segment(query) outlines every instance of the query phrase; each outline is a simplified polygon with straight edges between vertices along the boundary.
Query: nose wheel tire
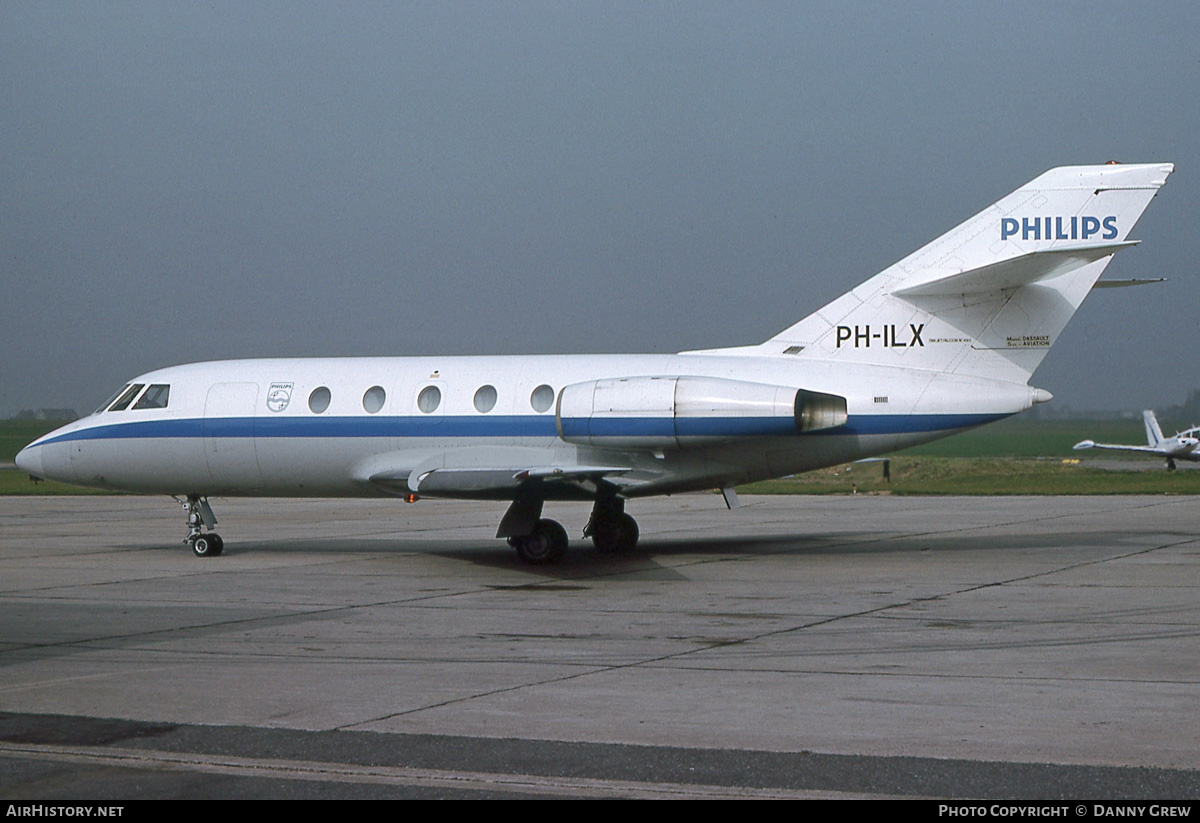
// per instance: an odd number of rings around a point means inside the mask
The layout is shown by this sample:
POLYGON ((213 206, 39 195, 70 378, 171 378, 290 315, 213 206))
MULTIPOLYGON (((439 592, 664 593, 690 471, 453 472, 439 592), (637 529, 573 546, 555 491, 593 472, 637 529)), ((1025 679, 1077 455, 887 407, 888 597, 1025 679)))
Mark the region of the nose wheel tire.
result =
POLYGON ((510 538, 509 542, 516 551, 520 559, 531 564, 543 565, 558 563, 566 553, 569 543, 568 535, 562 525, 553 520, 544 519, 538 521, 530 535, 510 538))
POLYGON ((219 556, 223 550, 223 540, 218 534, 204 534, 197 536, 191 540, 191 544, 193 552, 197 557, 212 557, 219 556))

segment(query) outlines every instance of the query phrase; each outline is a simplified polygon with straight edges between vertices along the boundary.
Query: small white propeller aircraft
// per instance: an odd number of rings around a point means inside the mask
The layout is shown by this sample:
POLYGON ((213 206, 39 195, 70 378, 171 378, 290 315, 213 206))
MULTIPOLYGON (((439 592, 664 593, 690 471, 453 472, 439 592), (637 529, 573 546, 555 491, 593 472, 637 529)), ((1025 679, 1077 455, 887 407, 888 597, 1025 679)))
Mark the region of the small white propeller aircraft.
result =
POLYGON ((199 557, 222 553, 208 496, 376 496, 468 498, 510 502, 497 530, 526 562, 545 563, 560 560, 569 545, 566 530, 541 514, 546 500, 589 500, 594 505, 584 533, 600 551, 630 551, 638 541, 639 527, 625 509, 627 499, 720 487, 732 507, 735 485, 881 455, 1012 415, 1052 397, 1026 383, 1116 252, 1134 245, 1127 235, 1174 167, 1170 164, 1108 165, 1053 168, 836 300, 759 345, 658 355, 415 357, 249 360, 201 363, 157 370, 134 378, 93 414, 50 433, 21 450, 16 463, 31 475, 100 488, 173 495, 187 511, 187 542, 199 557))
POLYGON ((1200 462, 1200 452, 1196 451, 1200 443, 1200 427, 1196 427, 1179 432, 1168 438, 1164 437, 1153 410, 1144 410, 1143 415, 1148 445, 1143 446, 1097 443, 1091 440, 1084 440, 1074 446, 1074 450, 1099 449, 1129 451, 1152 454, 1165 458, 1168 470, 1176 470, 1176 460, 1200 462))

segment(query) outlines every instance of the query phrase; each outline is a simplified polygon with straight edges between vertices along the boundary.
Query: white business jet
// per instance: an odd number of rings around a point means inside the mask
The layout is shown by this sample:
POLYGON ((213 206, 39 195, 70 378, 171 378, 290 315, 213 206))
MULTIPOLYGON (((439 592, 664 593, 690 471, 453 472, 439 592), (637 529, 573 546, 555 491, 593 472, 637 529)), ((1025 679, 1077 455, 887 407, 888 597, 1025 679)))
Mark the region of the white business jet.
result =
POLYGON ((1116 252, 1136 244, 1126 236, 1173 169, 1172 164, 1108 165, 1053 168, 831 303, 759 345, 658 355, 419 357, 248 360, 201 363, 162 369, 136 377, 95 413, 44 436, 20 451, 16 463, 30 475, 104 489, 173 495, 187 511, 188 542, 197 556, 219 555, 223 547, 208 500, 211 496, 380 496, 487 499, 510 502, 497 530, 526 562, 555 563, 569 546, 565 528, 541 515, 545 501, 586 500, 594 505, 583 534, 602 552, 625 552, 637 544, 639 530, 625 503, 638 497, 719 488, 732 508, 735 485, 835 465, 916 445, 1014 414, 1052 397, 1026 383, 1116 252))
POLYGON ((1074 446, 1074 450, 1098 449, 1131 451, 1156 455, 1163 457, 1169 470, 1176 470, 1176 460, 1200 462, 1200 454, 1197 450, 1200 445, 1200 427, 1196 427, 1179 432, 1168 438, 1164 437, 1153 410, 1144 410, 1143 415, 1148 445, 1143 446, 1097 443, 1091 440, 1084 440, 1074 446))

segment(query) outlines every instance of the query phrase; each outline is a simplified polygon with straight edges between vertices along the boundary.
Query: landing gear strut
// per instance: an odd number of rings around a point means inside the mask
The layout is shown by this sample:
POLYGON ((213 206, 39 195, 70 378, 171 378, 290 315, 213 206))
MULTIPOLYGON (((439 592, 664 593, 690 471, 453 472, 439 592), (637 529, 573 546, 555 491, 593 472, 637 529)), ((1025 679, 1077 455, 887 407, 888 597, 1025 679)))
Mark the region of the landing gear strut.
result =
POLYGON ((597 498, 588 523, 583 532, 585 537, 591 537, 595 548, 602 553, 616 553, 625 554, 633 551, 639 539, 639 528, 634 518, 624 512, 624 500, 615 496, 604 498, 597 498))
POLYGON ((223 550, 223 540, 218 534, 211 532, 205 534, 204 529, 211 529, 218 523, 207 499, 193 494, 182 500, 175 498, 187 513, 188 534, 183 542, 188 543, 197 557, 211 557, 220 555, 223 550))

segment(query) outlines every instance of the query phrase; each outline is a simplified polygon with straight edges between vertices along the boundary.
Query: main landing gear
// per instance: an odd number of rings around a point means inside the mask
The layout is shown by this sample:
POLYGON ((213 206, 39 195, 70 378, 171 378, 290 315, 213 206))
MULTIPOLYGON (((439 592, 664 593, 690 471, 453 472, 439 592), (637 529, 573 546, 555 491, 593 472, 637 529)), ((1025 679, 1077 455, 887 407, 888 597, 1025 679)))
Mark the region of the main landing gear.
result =
MULTIPOLYGON (((567 532, 559 522, 541 517, 543 501, 532 499, 519 499, 514 501, 502 520, 496 537, 506 538, 521 560, 528 563, 541 565, 558 563, 564 557, 569 545, 567 532)), ((635 519, 624 512, 624 500, 613 496, 597 499, 583 535, 591 538, 597 550, 607 554, 626 554, 632 552, 638 542, 639 530, 635 519)))
POLYGON ((223 550, 223 539, 217 534, 212 532, 204 533, 204 529, 211 529, 216 525, 217 521, 207 500, 197 495, 190 495, 184 500, 175 497, 187 513, 188 534, 183 542, 188 543, 197 557, 211 557, 220 555, 223 550))
POLYGON ((548 519, 539 519, 529 535, 508 537, 508 541, 523 561, 533 564, 552 564, 561 561, 567 550, 569 543, 568 535, 563 526, 556 521, 548 519))
POLYGON ((602 553, 617 554, 626 554, 633 551, 639 539, 639 530, 635 519, 624 512, 624 500, 614 496, 606 499, 597 499, 588 523, 583 532, 585 537, 591 537, 595 548, 602 553))

